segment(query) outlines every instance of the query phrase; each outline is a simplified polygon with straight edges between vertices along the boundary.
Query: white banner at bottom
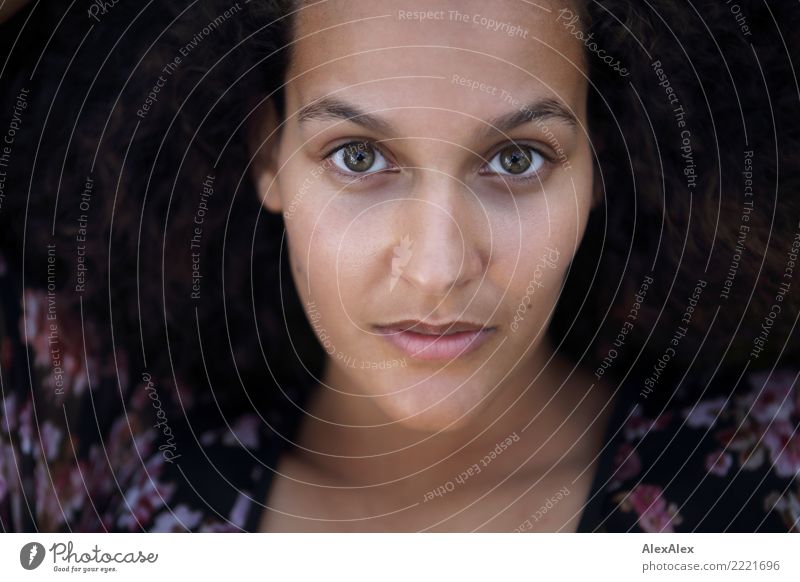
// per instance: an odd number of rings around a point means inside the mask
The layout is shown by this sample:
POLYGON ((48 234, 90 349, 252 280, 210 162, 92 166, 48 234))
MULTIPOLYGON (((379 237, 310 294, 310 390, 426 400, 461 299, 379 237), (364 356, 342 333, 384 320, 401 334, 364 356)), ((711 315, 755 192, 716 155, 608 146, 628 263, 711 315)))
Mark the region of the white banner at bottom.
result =
POLYGON ((159 581, 191 575, 191 580, 292 580, 357 581, 506 580, 719 580, 800 581, 800 535, 783 534, 363 534, 208 534, 0 534, 0 571, 2 580, 56 580, 159 581))

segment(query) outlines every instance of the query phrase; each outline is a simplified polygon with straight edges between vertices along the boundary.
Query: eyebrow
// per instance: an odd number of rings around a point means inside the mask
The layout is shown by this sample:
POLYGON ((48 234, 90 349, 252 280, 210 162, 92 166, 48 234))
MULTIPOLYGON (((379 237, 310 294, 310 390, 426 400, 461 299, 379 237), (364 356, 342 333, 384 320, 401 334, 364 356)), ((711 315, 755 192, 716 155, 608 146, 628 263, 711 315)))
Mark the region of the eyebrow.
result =
POLYGON ((395 134, 393 126, 388 122, 375 115, 365 112, 354 105, 338 99, 329 97, 323 97, 300 109, 297 115, 300 123, 316 120, 322 121, 329 120, 344 120, 353 122, 366 128, 382 134, 395 134))
MULTIPOLYGON (((552 120, 577 129, 578 122, 575 116, 560 101, 549 99, 536 100, 486 122, 486 125, 476 132, 476 138, 480 139, 497 132, 506 133, 519 126, 530 122, 552 120)), ((301 108, 297 114, 300 124, 311 121, 341 120, 349 121, 376 132, 387 135, 396 134, 392 124, 378 116, 366 112, 355 105, 339 99, 330 97, 323 97, 301 108)))
POLYGON ((530 102, 510 112, 488 121, 485 126, 477 131, 476 140, 483 138, 495 133, 507 133, 516 128, 527 123, 533 122, 542 123, 546 121, 552 121, 567 125, 574 131, 578 128, 578 120, 570 110, 558 100, 548 98, 530 102))

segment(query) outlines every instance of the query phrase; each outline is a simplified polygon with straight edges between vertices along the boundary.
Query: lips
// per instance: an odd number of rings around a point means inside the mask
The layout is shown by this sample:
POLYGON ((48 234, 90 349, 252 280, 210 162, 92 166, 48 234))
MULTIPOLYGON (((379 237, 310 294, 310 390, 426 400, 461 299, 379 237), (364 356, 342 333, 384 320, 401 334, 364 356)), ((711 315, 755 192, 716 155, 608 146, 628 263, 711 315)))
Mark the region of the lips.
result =
POLYGON ((461 321, 457 321, 435 325, 415 320, 403 320, 377 328, 390 329, 397 331, 413 331, 421 334, 438 335, 452 334, 467 331, 476 331, 486 327, 480 324, 461 321))
POLYGON ((449 360, 459 357, 463 357, 477 350, 490 336, 496 328, 470 322, 459 321, 436 325, 418 321, 406 320, 382 326, 375 326, 375 330, 380 334, 393 346, 409 357, 420 360, 449 360))

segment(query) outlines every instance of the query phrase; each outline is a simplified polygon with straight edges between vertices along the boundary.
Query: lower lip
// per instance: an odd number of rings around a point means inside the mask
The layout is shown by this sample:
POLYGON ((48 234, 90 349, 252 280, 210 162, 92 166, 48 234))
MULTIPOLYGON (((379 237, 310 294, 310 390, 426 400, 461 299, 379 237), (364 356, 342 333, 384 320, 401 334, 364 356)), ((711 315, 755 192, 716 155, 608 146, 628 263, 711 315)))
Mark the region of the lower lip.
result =
POLYGON ((462 357, 478 349, 489 337, 495 328, 485 328, 480 330, 459 332, 453 334, 440 336, 423 334, 410 331, 401 331, 382 327, 379 332, 393 345, 410 357, 419 360, 451 360, 458 357, 462 357))

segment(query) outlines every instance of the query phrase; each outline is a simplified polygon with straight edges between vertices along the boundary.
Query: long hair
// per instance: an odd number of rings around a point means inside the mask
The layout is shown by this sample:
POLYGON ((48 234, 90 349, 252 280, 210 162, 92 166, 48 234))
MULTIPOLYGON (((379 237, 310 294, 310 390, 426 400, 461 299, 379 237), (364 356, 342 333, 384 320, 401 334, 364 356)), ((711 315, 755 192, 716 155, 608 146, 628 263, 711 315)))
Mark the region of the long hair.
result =
MULTIPOLYGON (((299 304, 287 269, 282 218, 265 212, 250 177, 247 125, 256 107, 267 97, 280 102, 294 7, 293 1, 235 3, 153 2, 137 7, 125 2, 100 10, 40 3, 16 16, 5 28, 21 30, 3 70, 2 128, 19 119, 0 212, 0 240, 10 268, 21 274, 26 286, 47 287, 49 274, 58 288, 58 314, 86 343, 87 351, 125 350, 135 371, 146 370, 171 387, 174 397, 228 407, 256 407, 277 424, 308 391, 324 357, 299 304)), ((798 358, 797 341, 790 342, 797 315, 798 272, 786 277, 798 231, 798 103, 796 30, 800 11, 787 3, 739 2, 736 14, 723 2, 597 0, 557 23, 585 44, 590 65, 590 130, 602 203, 591 215, 586 236, 572 265, 550 329, 554 342, 599 378, 652 377, 656 369, 659 386, 674 386, 686 372, 708 378, 721 370, 768 366, 798 358), (793 292, 780 294, 787 281, 793 292)), ((671 390, 656 390, 654 396, 667 397, 671 390)))

